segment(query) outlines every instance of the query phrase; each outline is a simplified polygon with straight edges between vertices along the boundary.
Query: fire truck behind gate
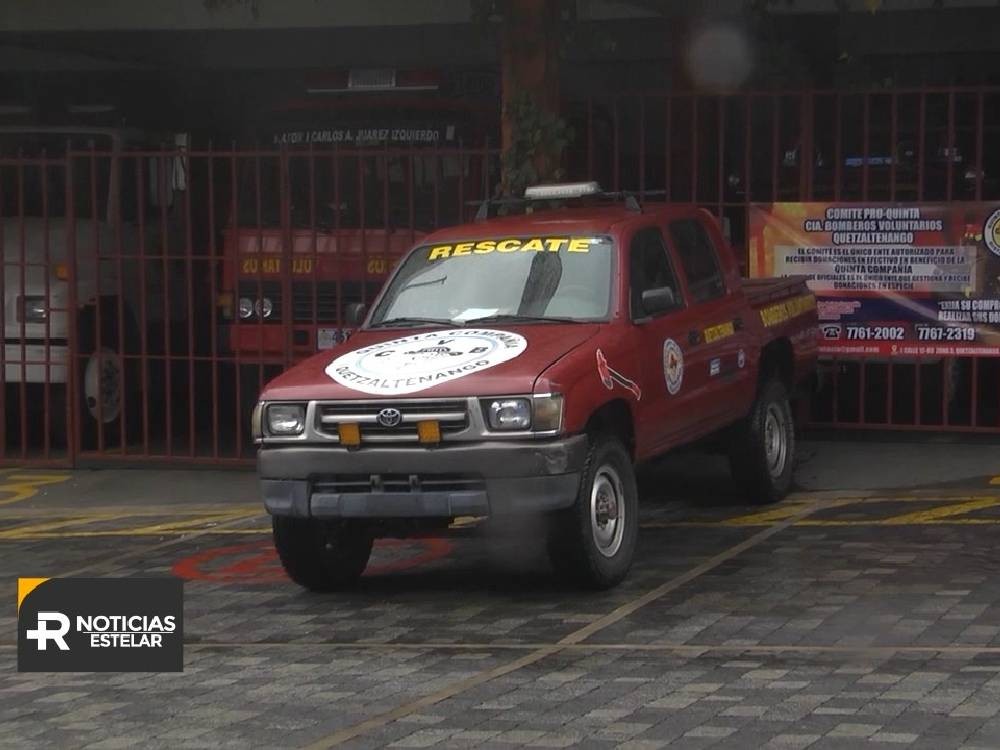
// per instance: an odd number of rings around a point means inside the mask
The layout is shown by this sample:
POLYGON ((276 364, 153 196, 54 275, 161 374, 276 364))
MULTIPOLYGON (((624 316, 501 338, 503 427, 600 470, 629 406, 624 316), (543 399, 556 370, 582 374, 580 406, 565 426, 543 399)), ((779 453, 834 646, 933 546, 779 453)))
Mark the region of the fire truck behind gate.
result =
POLYGON ((254 149, 235 152, 226 225, 222 235, 222 259, 217 298, 221 355, 233 358, 238 374, 239 429, 245 438, 249 415, 261 386, 288 365, 344 340, 349 333, 344 312, 350 304, 371 302, 398 259, 430 229, 465 219, 465 203, 488 192, 495 178, 488 144, 470 149, 467 138, 470 133, 487 134, 495 127, 496 105, 490 98, 462 95, 471 84, 481 90, 483 81, 447 80, 435 71, 348 70, 308 78, 301 96, 283 100, 268 117, 268 123, 242 139, 254 149))

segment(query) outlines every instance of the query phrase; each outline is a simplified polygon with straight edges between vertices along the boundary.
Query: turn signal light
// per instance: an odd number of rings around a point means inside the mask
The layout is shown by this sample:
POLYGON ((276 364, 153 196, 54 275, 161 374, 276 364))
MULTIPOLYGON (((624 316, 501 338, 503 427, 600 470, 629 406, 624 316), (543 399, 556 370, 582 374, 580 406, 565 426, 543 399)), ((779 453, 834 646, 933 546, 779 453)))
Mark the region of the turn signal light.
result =
POLYGON ((417 430, 420 443, 429 444, 441 443, 441 434, 439 422, 435 420, 417 421, 417 430))
POLYGON ((54 269, 56 279, 66 281, 69 277, 69 271, 67 263, 56 263, 54 269))
POLYGON ((360 446, 361 440, 360 428, 358 424, 354 423, 341 423, 338 427, 338 431, 340 443, 345 446, 354 447, 360 446))

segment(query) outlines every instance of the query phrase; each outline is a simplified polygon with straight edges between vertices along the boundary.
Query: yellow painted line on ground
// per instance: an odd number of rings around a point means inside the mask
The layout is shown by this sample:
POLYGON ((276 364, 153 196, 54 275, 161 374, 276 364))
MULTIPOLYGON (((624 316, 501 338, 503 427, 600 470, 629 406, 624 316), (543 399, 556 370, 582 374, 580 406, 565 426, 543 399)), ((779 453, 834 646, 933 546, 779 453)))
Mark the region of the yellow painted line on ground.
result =
POLYGON ((221 529, 217 530, 194 527, 186 531, 160 532, 138 532, 128 529, 122 529, 91 531, 40 532, 27 535, 12 537, 0 536, 0 541, 29 541, 36 540, 82 538, 117 537, 127 538, 132 537, 166 537, 171 536, 180 537, 191 536, 192 534, 203 535, 264 535, 273 533, 271 527, 261 528, 235 529, 221 529))
MULTIPOLYGON (((111 556, 91 561, 84 565, 67 571, 53 571, 48 577, 69 577, 80 576, 85 573, 97 572, 101 575, 108 575, 121 568, 127 561, 131 561, 137 558, 141 561, 149 561, 153 554, 185 543, 189 543, 196 538, 218 533, 217 529, 192 531, 188 534, 146 545, 117 552, 111 556)), ((229 525, 244 523, 246 519, 230 521, 229 525)))
POLYGON ((241 511, 231 511, 181 520, 175 519, 156 524, 142 526, 131 529, 132 533, 143 535, 149 534, 186 533, 193 527, 203 527, 213 523, 224 523, 245 518, 251 518, 260 514, 257 512, 248 514, 241 511))
MULTIPOLYGON (((119 511, 66 515, 11 528, 0 530, 0 540, 74 538, 112 536, 150 536, 183 535, 209 528, 214 524, 223 525, 256 517, 261 513, 239 510, 221 513, 199 514, 195 517, 166 519, 156 524, 143 523, 150 514, 142 514, 134 517, 119 511), (120 523, 110 528, 85 528, 95 523, 120 523)), ((220 530, 220 533, 263 533, 260 529, 241 530, 220 530)), ((157 514, 158 518, 164 515, 162 511, 157 514)))
MULTIPOLYGON (((893 519, 854 519, 844 520, 834 519, 828 520, 810 519, 795 523, 796 527, 859 527, 882 526, 937 526, 960 525, 1000 525, 1000 518, 973 518, 969 519, 949 517, 938 520, 902 523, 893 521, 893 519)), ((713 527, 737 527, 723 522, 700 521, 658 522, 654 521, 640 524, 640 528, 661 528, 684 527, 698 528, 713 527)), ((767 523, 746 523, 738 525, 740 528, 755 527, 764 527, 767 523)))
MULTIPOLYGON (((823 527, 929 525, 1000 525, 1000 516, 983 518, 963 518, 968 513, 1000 506, 1000 496, 981 496, 973 497, 965 496, 922 510, 880 518, 827 519, 817 518, 804 518, 794 525, 823 527)), ((793 501, 765 511, 733 517, 676 521, 650 521, 639 524, 644 528, 695 527, 716 526, 739 527, 765 526, 787 518, 799 511, 805 504, 801 501, 793 501)), ((838 502, 839 507, 844 508, 855 504, 860 505, 901 502, 910 503, 930 503, 943 498, 917 497, 871 497, 863 501, 844 498, 838 502)))
POLYGON ((946 519, 964 515, 972 512, 1000 505, 1000 498, 970 498, 969 500, 935 507, 927 510, 917 511, 893 517, 883 521, 883 525, 901 525, 934 523, 946 519))
POLYGON ((110 514, 102 518, 90 516, 84 519, 75 517, 52 520, 4 529, 0 533, 0 539, 18 539, 43 534, 52 535, 55 530, 73 526, 107 520, 113 520, 117 517, 110 514))
POLYGON ((19 474, 11 473, 3 477, 3 481, 0 485, 0 507, 23 501, 35 496, 42 486, 61 483, 70 479, 71 475, 66 473, 55 474, 51 473, 29 473, 19 474), (10 497, 3 497, 4 494, 10 494, 10 497))
POLYGON ((534 664, 562 652, 565 648, 583 643, 587 639, 622 620, 665 595, 687 584, 732 559, 761 544, 802 518, 823 508, 836 507, 837 502, 810 505, 800 510, 798 514, 780 521, 707 559, 687 571, 668 580, 625 603, 598 619, 570 633, 554 644, 549 644, 525 654, 519 658, 450 683, 431 693, 352 725, 342 728, 307 745, 305 750, 324 750, 344 743, 461 694, 480 685, 534 664))
POLYGON ((91 506, 84 508, 63 505, 56 506, 47 505, 43 507, 21 508, 4 513, 6 519, 26 520, 40 518, 86 517, 90 515, 101 516, 108 514, 117 514, 124 518, 166 517, 172 516, 179 517, 209 516, 224 513, 260 514, 263 509, 261 505, 207 506, 161 506, 137 507, 122 505, 91 506))

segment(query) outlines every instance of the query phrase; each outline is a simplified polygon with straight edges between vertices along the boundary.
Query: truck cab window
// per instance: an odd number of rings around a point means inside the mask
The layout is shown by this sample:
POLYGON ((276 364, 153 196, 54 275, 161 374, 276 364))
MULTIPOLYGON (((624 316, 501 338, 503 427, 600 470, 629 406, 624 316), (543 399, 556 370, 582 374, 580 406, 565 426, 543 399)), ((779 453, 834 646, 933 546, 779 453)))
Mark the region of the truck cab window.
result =
POLYGON ((705 302, 725 295, 726 289, 719 263, 717 250, 702 224, 695 219, 682 219, 670 223, 670 235, 677 249, 688 283, 690 294, 695 302, 705 302))
POLYGON ((630 249, 630 285, 631 315, 633 320, 649 317, 642 304, 642 292, 651 289, 668 287, 673 290, 676 299, 680 301, 682 297, 676 276, 671 266, 661 232, 655 226, 638 231, 633 237, 630 249))

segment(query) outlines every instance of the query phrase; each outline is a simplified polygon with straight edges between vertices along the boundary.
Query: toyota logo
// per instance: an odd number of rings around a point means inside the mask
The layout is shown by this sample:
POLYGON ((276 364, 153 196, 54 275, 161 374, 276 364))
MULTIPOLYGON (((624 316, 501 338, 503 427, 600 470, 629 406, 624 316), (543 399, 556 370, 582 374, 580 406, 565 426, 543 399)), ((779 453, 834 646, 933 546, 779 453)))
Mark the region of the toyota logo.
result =
POLYGON ((397 408, 384 408, 377 413, 376 420, 379 425, 388 428, 398 427, 402 420, 402 414, 397 408))

